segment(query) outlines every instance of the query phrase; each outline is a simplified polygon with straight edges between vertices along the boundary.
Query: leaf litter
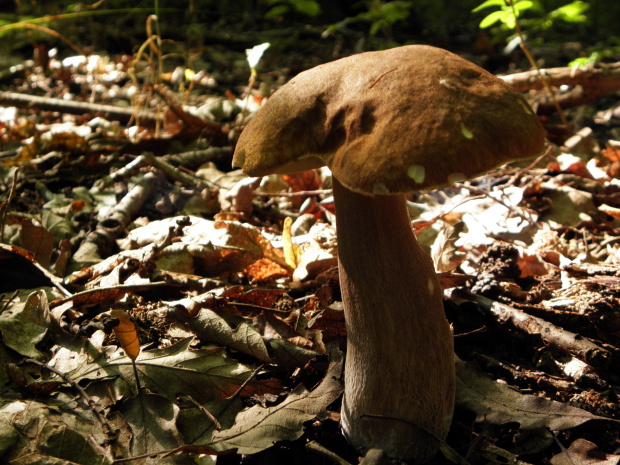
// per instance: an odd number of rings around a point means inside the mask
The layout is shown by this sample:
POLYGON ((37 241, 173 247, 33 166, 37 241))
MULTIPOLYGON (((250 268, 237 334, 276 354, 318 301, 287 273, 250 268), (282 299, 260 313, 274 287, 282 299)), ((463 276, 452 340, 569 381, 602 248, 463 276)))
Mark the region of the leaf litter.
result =
MULTIPOLYGON (((92 114, 102 107, 30 99, 34 118, 19 108, 27 97, 7 93, 4 105, 15 103, 13 120, 3 124, 2 141, 7 148, 2 165, 4 199, 1 247, 3 307, 0 316, 1 356, 0 454, 7 463, 120 463, 135 458, 136 463, 206 463, 241 463, 241 456, 324 464, 314 450, 356 463, 359 455, 347 446, 337 427, 345 331, 338 285, 334 212, 328 169, 287 176, 274 175, 255 180, 230 169, 231 142, 246 117, 241 90, 228 89, 228 94, 181 106, 172 92, 162 91, 155 96, 167 109, 162 119, 149 109, 137 115, 141 125, 127 126, 130 113, 108 108, 108 120, 92 114), (45 110, 51 106, 65 115, 61 122, 45 110), (182 153, 170 153, 171 141, 184 148, 182 153)), ((444 287, 446 312, 454 327, 458 384, 456 419, 438 463, 616 463, 620 436, 618 394, 620 316, 617 311, 619 299, 620 143, 612 139, 618 126, 603 107, 594 119, 606 132, 595 134, 586 125, 571 139, 552 138, 547 155, 529 167, 505 167, 478 180, 414 196, 408 204, 420 242, 431 250, 444 287), (608 143, 598 148, 596 136, 608 143)), ((265 95, 252 90, 247 113, 255 112, 265 95)), ((70 71, 75 78, 106 69, 77 66, 70 71)), ((15 83, 22 90, 32 83, 15 83)))

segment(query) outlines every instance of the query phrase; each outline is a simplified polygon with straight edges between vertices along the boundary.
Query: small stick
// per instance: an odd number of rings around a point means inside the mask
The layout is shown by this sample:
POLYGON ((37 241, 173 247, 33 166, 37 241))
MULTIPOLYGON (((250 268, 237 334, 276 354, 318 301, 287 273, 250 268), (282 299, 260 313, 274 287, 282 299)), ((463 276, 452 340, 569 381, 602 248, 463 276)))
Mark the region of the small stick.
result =
POLYGON ((494 317, 500 322, 509 322, 516 328, 527 334, 537 334, 546 342, 573 355, 577 358, 593 366, 600 367, 608 367, 613 356, 608 350, 577 334, 573 333, 543 319, 529 314, 525 312, 463 289, 454 289, 450 296, 476 302, 486 314, 494 317))

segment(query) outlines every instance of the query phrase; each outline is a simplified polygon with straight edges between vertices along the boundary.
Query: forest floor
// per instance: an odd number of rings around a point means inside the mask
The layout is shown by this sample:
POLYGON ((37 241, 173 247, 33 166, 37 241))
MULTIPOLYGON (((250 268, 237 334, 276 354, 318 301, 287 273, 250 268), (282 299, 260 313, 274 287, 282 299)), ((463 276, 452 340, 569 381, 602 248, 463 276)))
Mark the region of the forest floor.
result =
MULTIPOLYGON (((339 415, 346 336, 337 272, 337 248, 330 173, 326 169, 254 179, 230 168, 234 145, 246 121, 268 94, 302 68, 319 64, 271 55, 269 73, 262 66, 252 89, 248 90, 250 71, 243 54, 225 55, 221 50, 212 54, 236 67, 226 79, 217 72, 177 69, 158 74, 156 56, 42 58, 5 70, 0 75, 1 268, 0 359, 0 458, 11 464, 57 463, 292 464, 358 463, 360 458, 339 433, 339 415)), ((456 412, 446 444, 432 463, 595 464, 620 464, 620 80, 618 63, 576 69, 556 68, 547 72, 569 127, 560 122, 555 104, 532 73, 517 73, 505 81, 525 94, 548 131, 548 149, 539 159, 504 167, 475 180, 409 197, 417 237, 434 258, 444 290, 446 314, 454 329, 458 384, 456 412)))

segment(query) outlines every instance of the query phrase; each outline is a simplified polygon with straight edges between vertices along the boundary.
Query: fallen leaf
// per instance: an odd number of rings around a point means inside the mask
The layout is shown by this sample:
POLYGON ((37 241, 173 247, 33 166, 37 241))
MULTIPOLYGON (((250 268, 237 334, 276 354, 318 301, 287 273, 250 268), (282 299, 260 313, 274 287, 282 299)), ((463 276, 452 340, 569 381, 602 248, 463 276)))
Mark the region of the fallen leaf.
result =
MULTIPOLYGON (((162 349, 143 351, 139 359, 135 362, 140 380, 140 385, 152 392, 165 396, 173 401, 180 391, 201 403, 232 396, 254 372, 254 368, 239 363, 226 357, 222 349, 207 349, 193 350, 189 348, 193 338, 187 338, 162 349)), ((125 384, 121 389, 124 393, 135 386, 134 373, 131 360, 122 354, 119 349, 115 351, 108 348, 98 349, 89 343, 78 353, 69 354, 65 351, 62 358, 73 357, 72 364, 74 368, 66 374, 76 381, 84 380, 99 381, 116 379, 125 384)), ((258 393, 262 394, 266 392, 279 393, 280 387, 271 385, 269 380, 249 382, 245 387, 241 395, 248 396, 258 393)), ((63 360, 55 358, 49 364, 63 366, 63 360)))
POLYGON ((299 262, 300 256, 300 252, 299 247, 292 242, 292 238, 291 229, 293 221, 291 217, 286 217, 283 223, 282 239, 283 241, 283 249, 285 260, 287 264, 291 269, 295 270, 299 262))
POLYGON ((447 225, 441 229, 431 248, 431 255, 436 269, 439 273, 454 271, 460 264, 463 260, 464 254, 458 251, 458 247, 454 244, 464 229, 466 223, 459 222, 454 225, 447 225))
POLYGON ((20 238, 21 247, 33 253, 36 261, 43 267, 47 268, 50 264, 54 242, 52 235, 47 229, 40 225, 35 223, 29 219, 22 220, 22 228, 20 238))
POLYGON ((560 453, 551 458, 551 465, 616 465, 620 464, 620 455, 607 454, 602 451, 593 443, 582 438, 578 438, 572 443, 568 449, 565 449, 560 453))
POLYGON ((41 359, 46 356, 35 347, 44 339, 48 331, 51 321, 47 296, 44 290, 39 290, 29 294, 23 302, 17 301, 10 303, 6 309, 0 314, 0 331, 2 334, 3 343, 12 349, 25 356, 37 359, 41 359))
POLYGON ((457 405, 477 413, 477 421, 483 421, 495 424, 518 423, 523 430, 530 430, 540 428, 545 428, 555 431, 559 431, 575 427, 591 420, 601 420, 614 421, 562 403, 520 393, 509 386, 497 383, 490 379, 479 369, 475 363, 470 363, 457 359, 456 365, 457 373, 457 405))
POLYGON ((316 352, 299 347, 288 341, 275 338, 265 338, 249 322, 242 322, 233 329, 229 323, 221 316, 212 310, 203 307, 195 317, 190 317, 181 309, 174 307, 168 307, 166 317, 182 324, 194 334, 204 340, 242 352, 255 358, 260 361, 268 363, 276 363, 286 367, 295 367, 302 366, 310 360, 320 354, 316 352))
POLYGON ((180 408, 164 397, 153 394, 141 394, 126 400, 121 404, 120 411, 132 430, 134 439, 132 443, 131 452, 133 456, 141 456, 147 454, 154 454, 139 463, 163 465, 173 464, 178 465, 196 465, 190 455, 178 455, 163 457, 170 449, 175 449, 184 443, 176 427, 176 422, 180 408))
POLYGON ((309 391, 303 385, 299 385, 283 402, 276 406, 267 408, 256 405, 238 414, 236 418, 235 424, 232 428, 214 433, 213 442, 209 445, 219 450, 237 448, 239 454, 251 454, 259 452, 272 446, 277 442, 287 440, 295 440, 303 434, 303 423, 321 416, 327 407, 339 397, 342 392, 342 384, 340 377, 342 372, 343 358, 341 353, 333 350, 333 357, 329 368, 323 380, 314 390, 309 391))
POLYGON ((128 357, 134 362, 140 353, 140 342, 136 326, 127 312, 123 310, 111 310, 110 313, 113 318, 118 319, 119 324, 113 329, 117 339, 128 357))

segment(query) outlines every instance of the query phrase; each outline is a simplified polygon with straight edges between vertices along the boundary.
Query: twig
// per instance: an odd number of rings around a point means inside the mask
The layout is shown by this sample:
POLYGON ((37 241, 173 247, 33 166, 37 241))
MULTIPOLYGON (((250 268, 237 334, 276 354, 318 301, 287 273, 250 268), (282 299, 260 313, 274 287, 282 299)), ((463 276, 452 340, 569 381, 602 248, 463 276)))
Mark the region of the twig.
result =
POLYGON ((18 296, 20 292, 19 288, 18 290, 15 290, 11 296, 4 302, 4 304, 0 309, 0 313, 1 315, 18 296))
MULTIPOLYGON (((536 70, 502 76, 501 79, 519 92, 543 88, 545 82, 554 87, 569 86, 573 88, 569 93, 556 97, 557 103, 563 108, 568 108, 593 102, 606 95, 620 90, 620 62, 609 64, 602 63, 587 67, 562 67, 536 70), (540 78, 540 73, 545 77, 544 82, 540 78)), ((537 114, 551 114, 556 108, 553 103, 543 101, 537 103, 537 114)))
MULTIPOLYGON (((607 64, 603 63, 599 63, 593 66, 583 67, 562 67, 543 69, 540 70, 551 84, 556 87, 564 85, 571 86, 575 86, 579 85, 608 93, 620 90, 620 62, 607 64)), ((502 76, 500 78, 518 92, 541 89, 544 86, 539 77, 539 71, 534 70, 502 76)))
POLYGON ((572 354, 577 358, 595 367, 607 367, 611 363, 612 355, 608 350, 583 337, 555 325, 541 318, 529 314, 525 312, 463 289, 454 289, 450 297, 463 299, 476 302, 487 315, 492 316, 500 322, 509 322, 516 328, 526 333, 539 335, 548 344, 572 354))
POLYGON ((94 300, 98 299, 97 295, 103 292, 118 291, 124 293, 133 292, 143 290, 148 290, 159 287, 171 286, 171 284, 166 282, 153 282, 141 284, 121 285, 105 287, 99 287, 86 290, 71 295, 59 300, 54 301, 50 303, 50 308, 54 308, 72 300, 75 307, 87 301, 89 295, 94 295, 94 300))
POLYGON ((323 446, 315 441, 311 441, 304 446, 307 450, 315 452, 326 458, 332 462, 338 465, 352 465, 351 463, 342 458, 338 455, 323 446))
POLYGON ((300 191, 294 192, 268 193, 254 192, 254 196, 259 197, 287 197, 291 198, 296 197, 306 197, 313 196, 328 195, 332 193, 332 189, 323 189, 321 190, 300 191))
POLYGON ((257 375, 263 368, 264 364, 259 365, 254 371, 244 382, 237 390, 233 395, 227 398, 227 400, 231 401, 238 397, 245 388, 257 375))
POLYGON ((149 164, 160 170, 165 174, 175 180, 180 182, 185 185, 202 189, 206 188, 213 189, 220 189, 219 185, 211 181, 199 177, 194 174, 180 170, 179 168, 172 165, 150 153, 144 153, 140 156, 149 164))
POLYGON ((221 431, 221 424, 216 417, 192 397, 188 395, 187 400, 193 405, 213 423, 216 431, 221 431))
POLYGON ((159 118, 151 112, 147 111, 140 111, 130 108, 123 108, 110 105, 95 104, 83 102, 35 96, 12 92, 0 92, 0 106, 13 106, 21 108, 35 109, 41 111, 48 111, 80 115, 92 113, 97 114, 104 114, 109 118, 118 121, 123 124, 128 124, 134 116, 141 121, 154 122, 159 118))
POLYGON ((531 218, 529 218, 520 211, 514 206, 508 204, 502 200, 494 197, 490 195, 490 193, 484 190, 477 187, 469 186, 465 184, 461 183, 456 183, 455 186, 461 187, 467 190, 476 195, 481 195, 490 199, 496 202, 501 205, 507 209, 512 213, 520 218, 529 224, 539 229, 542 227, 540 223, 531 218))

